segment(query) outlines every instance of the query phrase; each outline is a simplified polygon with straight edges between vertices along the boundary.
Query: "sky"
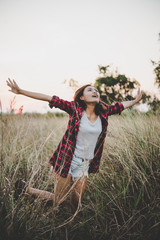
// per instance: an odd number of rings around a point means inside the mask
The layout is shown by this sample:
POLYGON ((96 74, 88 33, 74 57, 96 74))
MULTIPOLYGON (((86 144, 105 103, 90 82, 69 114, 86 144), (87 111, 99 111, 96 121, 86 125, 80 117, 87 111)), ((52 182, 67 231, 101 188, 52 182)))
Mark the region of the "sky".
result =
MULTIPOLYGON (((98 65, 111 65, 112 70, 118 69, 119 74, 123 74, 132 79, 136 79, 141 85, 141 89, 148 92, 153 93, 157 91, 154 85, 155 77, 151 60, 158 61, 160 56, 160 41, 158 41, 158 35, 160 32, 160 0, 57 0, 0 0, 0 96, 3 112, 9 111, 10 102, 13 98, 14 94, 8 91, 6 81, 9 77, 17 82, 21 88, 26 90, 43 93, 49 95, 57 95, 63 99, 72 100, 74 92, 68 87, 61 83, 65 80, 76 79, 81 85, 93 82, 99 76, 98 65)), ((16 95, 16 100, 15 109, 24 104, 24 112, 45 112, 49 111, 48 103, 28 98, 20 95, 16 95)))

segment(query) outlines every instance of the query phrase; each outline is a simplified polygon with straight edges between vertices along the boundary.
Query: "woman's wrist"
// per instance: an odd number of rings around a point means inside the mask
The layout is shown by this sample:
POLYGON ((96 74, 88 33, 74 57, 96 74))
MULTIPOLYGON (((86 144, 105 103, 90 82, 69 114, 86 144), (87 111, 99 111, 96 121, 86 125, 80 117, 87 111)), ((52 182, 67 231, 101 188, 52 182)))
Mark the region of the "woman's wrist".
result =
POLYGON ((24 94, 22 93, 23 91, 20 87, 18 90, 18 94, 24 94))
POLYGON ((137 102, 137 99, 134 99, 133 101, 133 105, 137 104, 138 100, 137 102))

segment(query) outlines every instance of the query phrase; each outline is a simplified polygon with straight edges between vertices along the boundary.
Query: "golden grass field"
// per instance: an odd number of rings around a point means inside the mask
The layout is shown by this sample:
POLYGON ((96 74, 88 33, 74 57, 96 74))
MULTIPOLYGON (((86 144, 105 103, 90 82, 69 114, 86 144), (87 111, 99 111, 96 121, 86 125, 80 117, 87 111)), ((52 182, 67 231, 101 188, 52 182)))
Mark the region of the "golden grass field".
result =
POLYGON ((37 114, 9 115, 1 116, 1 131, 0 135, 1 153, 1 162, 0 169, 1 173, 0 194, 0 239, 21 239, 28 240, 33 239, 80 240, 91 239, 96 240, 100 239, 113 240, 123 239, 130 240, 158 240, 160 235, 160 115, 151 113, 144 114, 127 110, 120 115, 114 115, 109 118, 109 125, 102 158, 100 170, 98 174, 91 174, 88 180, 88 186, 83 199, 81 209, 83 214, 79 220, 73 219, 70 209, 68 196, 65 205, 55 209, 53 206, 31 196, 22 196, 16 203, 13 198, 15 181, 19 178, 23 178, 33 187, 53 192, 54 186, 53 172, 50 169, 49 159, 63 135, 67 127, 68 115, 58 117, 54 114, 47 114, 43 115, 37 114))

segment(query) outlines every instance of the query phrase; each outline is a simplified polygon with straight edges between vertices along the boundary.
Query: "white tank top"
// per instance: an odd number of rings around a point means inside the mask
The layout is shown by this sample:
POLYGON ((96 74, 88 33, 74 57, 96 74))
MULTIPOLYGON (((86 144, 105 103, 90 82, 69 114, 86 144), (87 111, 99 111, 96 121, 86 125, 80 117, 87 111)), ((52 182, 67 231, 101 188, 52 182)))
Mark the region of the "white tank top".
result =
POLYGON ((86 159, 92 159, 94 156, 94 152, 97 141, 100 134, 102 130, 102 124, 99 115, 95 122, 92 123, 88 118, 85 112, 84 113, 81 119, 80 124, 79 131, 77 137, 76 145, 74 155, 81 158, 86 159))

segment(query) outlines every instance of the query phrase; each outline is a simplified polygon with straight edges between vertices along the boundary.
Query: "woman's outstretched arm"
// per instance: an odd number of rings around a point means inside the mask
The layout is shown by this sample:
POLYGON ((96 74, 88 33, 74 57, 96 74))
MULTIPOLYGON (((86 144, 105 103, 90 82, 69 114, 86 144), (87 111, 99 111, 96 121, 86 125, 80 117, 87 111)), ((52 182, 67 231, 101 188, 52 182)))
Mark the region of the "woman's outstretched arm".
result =
POLYGON ((125 109, 133 106, 141 100, 142 96, 142 92, 139 87, 136 98, 134 100, 121 102, 123 104, 124 108, 125 109))
POLYGON ((12 82, 10 79, 9 77, 7 81, 6 81, 8 86, 10 87, 10 90, 8 90, 16 94, 20 94, 25 96, 39 100, 46 101, 50 102, 52 98, 51 96, 39 93, 27 91, 20 88, 14 80, 12 82))

